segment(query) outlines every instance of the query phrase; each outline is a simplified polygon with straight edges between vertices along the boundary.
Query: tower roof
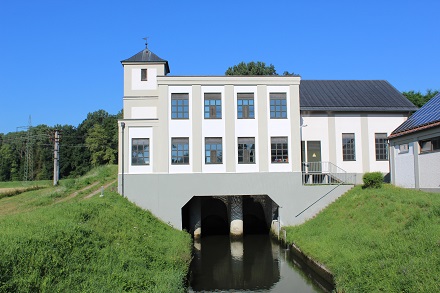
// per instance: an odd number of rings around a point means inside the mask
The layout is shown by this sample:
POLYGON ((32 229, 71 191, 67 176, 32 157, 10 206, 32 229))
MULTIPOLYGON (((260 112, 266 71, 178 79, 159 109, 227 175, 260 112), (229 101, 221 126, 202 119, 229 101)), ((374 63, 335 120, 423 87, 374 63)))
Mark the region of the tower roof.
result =
POLYGON ((145 63, 160 64, 164 64, 165 66, 165 74, 166 74, 170 73, 169 64, 168 66, 168 61, 161 58, 151 51, 150 51, 147 46, 146 48, 129 58, 121 61, 122 64, 129 63, 145 63))

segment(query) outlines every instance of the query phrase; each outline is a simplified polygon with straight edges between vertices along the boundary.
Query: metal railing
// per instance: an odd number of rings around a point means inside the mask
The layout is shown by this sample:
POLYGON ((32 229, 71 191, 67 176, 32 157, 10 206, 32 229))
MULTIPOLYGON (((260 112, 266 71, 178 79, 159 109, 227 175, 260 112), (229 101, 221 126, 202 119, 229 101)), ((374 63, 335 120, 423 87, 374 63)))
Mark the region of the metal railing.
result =
POLYGON ((356 180, 356 174, 348 173, 341 168, 330 162, 321 162, 302 162, 302 174, 303 184, 355 184, 356 180))

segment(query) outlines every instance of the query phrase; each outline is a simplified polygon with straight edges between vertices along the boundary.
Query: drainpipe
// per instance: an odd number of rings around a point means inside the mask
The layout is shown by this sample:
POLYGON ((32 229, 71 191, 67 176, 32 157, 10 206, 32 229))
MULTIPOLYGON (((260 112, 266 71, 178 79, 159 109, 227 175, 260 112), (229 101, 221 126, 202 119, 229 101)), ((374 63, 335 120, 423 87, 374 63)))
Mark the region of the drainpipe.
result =
POLYGON ((122 174, 121 179, 121 194, 124 198, 124 156, 125 158, 124 149, 124 136, 125 122, 121 122, 122 134, 122 161, 121 172, 122 174))

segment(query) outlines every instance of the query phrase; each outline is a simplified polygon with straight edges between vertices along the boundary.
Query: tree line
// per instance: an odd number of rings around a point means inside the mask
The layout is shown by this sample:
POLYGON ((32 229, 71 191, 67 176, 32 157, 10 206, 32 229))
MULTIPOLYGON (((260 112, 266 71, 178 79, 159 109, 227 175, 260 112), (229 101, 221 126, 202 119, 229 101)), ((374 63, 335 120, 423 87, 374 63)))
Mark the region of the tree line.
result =
POLYGON ((86 119, 76 127, 71 125, 56 125, 52 127, 42 124, 22 131, 12 132, 6 134, 0 133, 0 181, 22 181, 27 170, 27 180, 48 180, 53 178, 54 133, 57 129, 60 135, 59 152, 60 178, 75 177, 82 175, 93 167, 105 164, 117 164, 118 138, 118 127, 117 120, 122 118, 122 111, 115 115, 110 114, 104 110, 99 110, 88 114, 86 119))

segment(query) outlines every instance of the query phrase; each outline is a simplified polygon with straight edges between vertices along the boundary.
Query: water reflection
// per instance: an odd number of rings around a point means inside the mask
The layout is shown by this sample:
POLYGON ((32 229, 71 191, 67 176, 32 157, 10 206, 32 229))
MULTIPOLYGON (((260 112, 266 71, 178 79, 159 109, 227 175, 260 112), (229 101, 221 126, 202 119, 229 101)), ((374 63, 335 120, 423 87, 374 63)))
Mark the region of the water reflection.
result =
POLYGON ((200 242, 194 244, 194 257, 191 268, 190 292, 219 292, 223 291, 236 292, 244 291, 251 292, 323 292, 316 286, 295 267, 287 261, 286 251, 270 239, 269 235, 245 235, 242 241, 231 241, 228 236, 216 235, 202 238, 200 242))

